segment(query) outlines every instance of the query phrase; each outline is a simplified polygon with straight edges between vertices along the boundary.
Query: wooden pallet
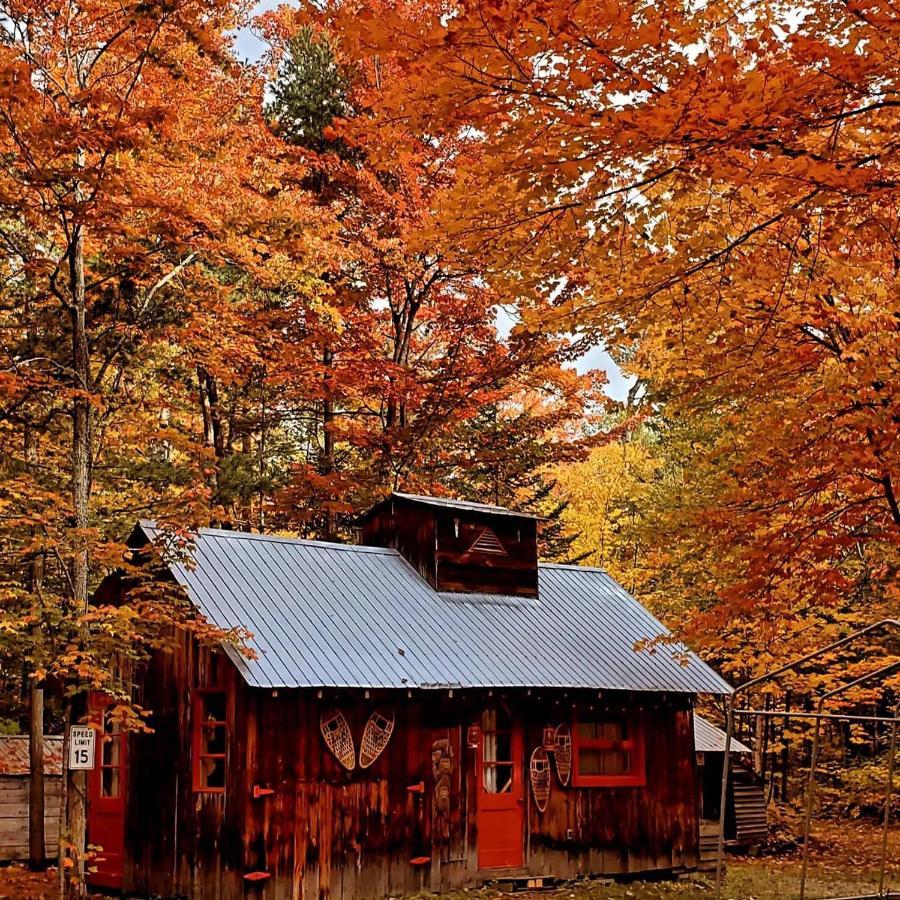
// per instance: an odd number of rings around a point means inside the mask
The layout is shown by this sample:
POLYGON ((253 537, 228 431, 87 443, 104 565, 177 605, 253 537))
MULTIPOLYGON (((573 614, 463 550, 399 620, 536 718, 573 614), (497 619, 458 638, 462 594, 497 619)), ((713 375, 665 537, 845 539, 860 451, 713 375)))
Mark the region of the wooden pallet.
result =
POLYGON ((766 839, 768 830, 764 789, 753 774, 745 770, 735 769, 733 776, 733 791, 736 827, 735 844, 746 846, 763 843, 766 839))
POLYGON ((703 871, 714 871, 716 866, 718 851, 718 843, 719 823, 712 821, 700 821, 698 870, 703 871))

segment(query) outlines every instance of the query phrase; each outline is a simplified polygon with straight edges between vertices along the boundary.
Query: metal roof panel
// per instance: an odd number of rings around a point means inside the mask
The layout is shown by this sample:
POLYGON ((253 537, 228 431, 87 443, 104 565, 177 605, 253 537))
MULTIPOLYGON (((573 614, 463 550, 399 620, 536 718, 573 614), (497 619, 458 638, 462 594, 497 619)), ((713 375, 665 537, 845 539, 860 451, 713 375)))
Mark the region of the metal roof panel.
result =
MULTIPOLYGON (((715 752, 724 753, 727 736, 726 732, 695 713, 694 718, 694 728, 695 750, 699 752, 715 752)), ((730 753, 752 753, 751 749, 733 736, 730 749, 730 753)))
MULTIPOLYGON (((539 598, 436 592, 396 550, 290 539, 282 537, 203 529, 190 549, 191 561, 172 559, 170 569, 201 612, 219 628, 245 628, 258 658, 249 660, 234 647, 227 650, 249 685, 264 687, 430 688, 439 687, 551 687, 728 694, 730 686, 682 644, 663 642, 636 652, 638 642, 669 636, 669 632, 604 571, 580 566, 539 565, 539 598)), ((140 525, 150 540, 164 536, 151 522, 140 525)))

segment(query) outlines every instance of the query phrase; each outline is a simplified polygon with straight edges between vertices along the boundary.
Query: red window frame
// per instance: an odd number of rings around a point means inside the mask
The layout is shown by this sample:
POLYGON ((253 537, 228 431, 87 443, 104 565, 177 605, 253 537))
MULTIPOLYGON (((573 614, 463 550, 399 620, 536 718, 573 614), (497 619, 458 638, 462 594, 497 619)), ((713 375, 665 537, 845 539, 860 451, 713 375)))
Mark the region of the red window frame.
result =
POLYGON ((643 725, 639 721, 626 715, 620 716, 594 716, 581 723, 611 721, 624 723, 626 737, 622 740, 600 739, 588 739, 581 736, 578 719, 573 723, 572 734, 572 754, 573 758, 572 781, 574 787, 638 787, 646 785, 645 746, 643 725), (629 753, 630 771, 620 774, 583 774, 580 770, 580 753, 581 749, 616 750, 629 753))
POLYGON ((207 793, 224 794, 227 786, 227 750, 230 731, 229 714, 229 695, 225 688, 210 688, 196 689, 193 694, 192 707, 192 790, 197 793, 207 793), (225 773, 225 786, 208 786, 203 783, 203 761, 207 759, 222 759, 225 773), (224 727, 225 736, 225 750, 221 753, 202 753, 203 743, 202 737, 204 728, 224 727), (222 694, 225 706, 225 720, 212 720, 204 719, 205 699, 212 694, 222 694))

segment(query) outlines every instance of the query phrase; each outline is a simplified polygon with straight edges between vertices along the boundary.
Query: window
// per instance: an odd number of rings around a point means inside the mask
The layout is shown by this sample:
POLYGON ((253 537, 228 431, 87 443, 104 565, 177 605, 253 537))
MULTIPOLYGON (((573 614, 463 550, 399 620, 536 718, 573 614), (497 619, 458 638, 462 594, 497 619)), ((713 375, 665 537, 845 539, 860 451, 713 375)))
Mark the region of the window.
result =
POLYGON ((195 791, 223 793, 225 789, 227 736, 228 732, 227 711, 227 696, 224 690, 197 690, 194 696, 193 747, 193 786, 195 791))
POLYGON ((511 793, 513 789, 514 769, 512 742, 512 721, 503 708, 484 710, 482 722, 482 783, 484 792, 492 794, 511 793))
POLYGON ((577 722, 574 727, 573 740, 574 762, 573 785, 584 787, 643 786, 646 782, 643 736, 638 725, 624 717, 577 722))
POLYGON ((103 731, 101 739, 100 770, 100 797, 114 799, 121 797, 121 763, 123 735, 119 721, 112 718, 108 709, 104 711, 103 724, 103 731))

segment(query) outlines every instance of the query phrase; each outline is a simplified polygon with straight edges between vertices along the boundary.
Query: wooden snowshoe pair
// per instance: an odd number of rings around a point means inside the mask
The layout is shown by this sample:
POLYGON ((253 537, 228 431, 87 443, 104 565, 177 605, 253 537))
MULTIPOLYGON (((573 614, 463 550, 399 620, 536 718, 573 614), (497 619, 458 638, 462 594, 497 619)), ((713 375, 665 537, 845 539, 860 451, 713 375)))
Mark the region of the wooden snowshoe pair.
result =
MULTIPOLYGON (((356 755, 353 737, 349 724, 341 711, 333 707, 322 711, 320 718, 320 729, 324 742, 328 748, 345 769, 352 770, 356 767, 356 755)), ((395 714, 393 709, 377 708, 370 715, 363 731, 359 755, 359 767, 364 768, 371 766, 387 746, 395 726, 395 714)))
POLYGON ((551 789, 552 777, 550 761, 550 755, 552 751, 560 783, 564 786, 568 785, 571 771, 572 751, 571 731, 567 725, 561 724, 554 729, 545 729, 545 746, 537 747, 532 753, 530 761, 530 782, 536 807, 541 813, 545 810, 548 803, 551 789), (549 736, 552 731, 552 742, 549 736))

